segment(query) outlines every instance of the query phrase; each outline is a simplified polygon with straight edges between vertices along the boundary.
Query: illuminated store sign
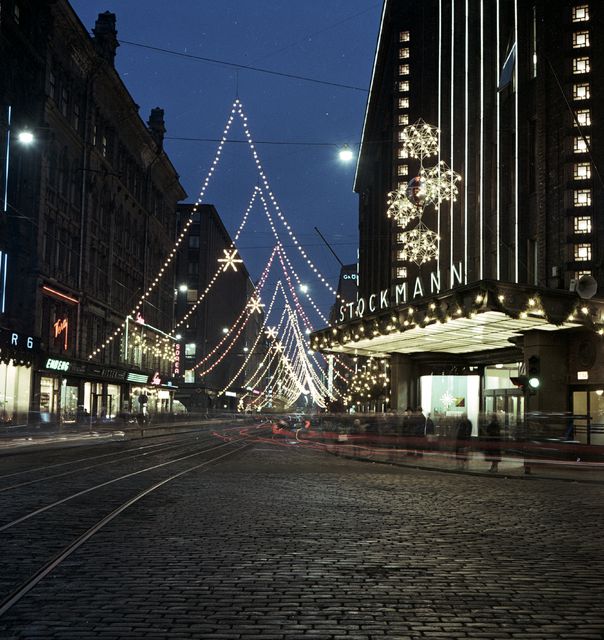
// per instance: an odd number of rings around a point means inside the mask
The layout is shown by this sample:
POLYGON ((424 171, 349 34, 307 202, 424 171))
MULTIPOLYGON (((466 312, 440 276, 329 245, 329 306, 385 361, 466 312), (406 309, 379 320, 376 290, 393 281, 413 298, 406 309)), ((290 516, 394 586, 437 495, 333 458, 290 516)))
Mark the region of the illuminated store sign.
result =
POLYGON ((155 372, 150 381, 150 384, 155 385, 161 385, 161 379, 159 373, 160 372, 155 372))
POLYGON ((48 358, 45 365, 46 369, 58 371, 68 371, 70 367, 70 363, 67 361, 60 360, 52 358, 48 358))
POLYGON ((126 380, 128 382, 132 382, 146 384, 148 380, 148 375, 144 374, 141 374, 133 372, 129 372, 127 375, 126 380))
POLYGON ((57 339, 63 334, 63 349, 66 350, 68 349, 68 318, 63 318, 57 320, 53 325, 54 334, 54 338, 57 339))
MULTIPOLYGON (((383 290, 378 293, 371 294, 368 298, 360 298, 356 301, 341 305, 339 309, 338 322, 364 317, 367 313, 373 313, 394 306, 407 303, 411 299, 424 297, 427 293, 436 294, 441 291, 441 275, 439 270, 429 274, 425 281, 421 276, 416 277, 411 291, 410 283, 406 282, 396 285, 390 290, 383 290)), ((457 266, 452 265, 450 287, 451 288, 462 284, 462 265, 460 261, 457 266)))
POLYGON ((9 347, 30 351, 38 350, 39 346, 39 341, 37 338, 16 332, 2 329, 0 332, 0 346, 9 347))

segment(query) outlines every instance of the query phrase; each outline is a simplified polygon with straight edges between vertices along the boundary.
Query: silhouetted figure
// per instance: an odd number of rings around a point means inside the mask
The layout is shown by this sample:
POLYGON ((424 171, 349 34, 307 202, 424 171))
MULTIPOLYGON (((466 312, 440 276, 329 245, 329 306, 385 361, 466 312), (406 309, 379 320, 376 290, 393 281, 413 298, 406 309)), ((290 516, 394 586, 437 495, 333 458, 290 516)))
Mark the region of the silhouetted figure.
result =
POLYGON ((486 433, 487 446, 485 454, 486 460, 492 462, 488 472, 496 473, 498 470, 498 466, 501 459, 500 439, 501 437, 501 427, 497 415, 493 413, 490 420, 485 429, 486 433))
POLYGON ((468 467, 469 445, 470 439, 471 439, 472 427, 471 421, 467 418, 467 414, 463 413, 457 424, 456 445, 456 453, 457 467, 461 470, 466 470, 468 467))

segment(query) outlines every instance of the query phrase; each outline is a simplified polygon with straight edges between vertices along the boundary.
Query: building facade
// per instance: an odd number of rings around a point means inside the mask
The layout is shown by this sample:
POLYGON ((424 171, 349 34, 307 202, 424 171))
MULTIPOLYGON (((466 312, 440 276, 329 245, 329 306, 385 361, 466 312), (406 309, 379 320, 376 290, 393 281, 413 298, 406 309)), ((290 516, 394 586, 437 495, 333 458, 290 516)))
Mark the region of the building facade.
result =
POLYGON ((139 411, 138 397, 147 398, 153 410, 168 410, 171 399, 170 382, 175 355, 174 341, 169 337, 173 322, 174 276, 171 265, 138 307, 172 249, 176 231, 176 203, 186 195, 163 148, 164 122, 162 109, 154 109, 146 123, 140 118, 137 107, 115 69, 114 61, 118 45, 115 14, 100 13, 91 37, 67 1, 16 0, 1 3, 0 42, 4 78, 0 90, 3 114, 2 131, 4 202, 2 225, 2 332, 16 333, 18 350, 3 350, 3 397, 9 419, 20 423, 29 410, 42 413, 50 419, 68 423, 83 413, 99 418, 139 411), (20 144, 17 135, 25 129, 34 137, 27 149, 20 144), (21 346, 32 338, 30 358, 24 358, 21 346), (28 366, 28 371, 9 372, 9 368, 28 366))
POLYGON ((240 387, 251 378, 266 350, 261 342, 250 355, 251 348, 262 338, 260 334, 263 318, 262 307, 256 312, 250 312, 248 305, 254 296, 255 288, 250 276, 214 206, 182 204, 178 208, 179 217, 183 224, 193 215, 193 222, 188 230, 186 242, 179 251, 177 268, 176 309, 177 330, 181 336, 180 372, 178 398, 191 411, 237 409, 238 399, 245 390, 240 387), (229 255, 235 258, 231 264, 224 262, 229 255))
POLYGON ((422 405, 425 410, 447 414, 470 413, 476 426, 481 412, 501 411, 512 421, 522 420, 528 411, 558 411, 587 416, 576 420, 576 436, 591 442, 604 422, 604 369, 601 356, 602 302, 597 296, 597 285, 604 286, 604 228, 597 209, 603 197, 601 108, 602 88, 594 79, 594 71, 604 59, 603 46, 597 36, 604 23, 602 3, 565 0, 518 2, 514 0, 429 0, 419 3, 385 0, 355 181, 359 197, 359 299, 356 305, 341 305, 337 326, 314 336, 317 348, 387 359, 390 365, 391 399, 393 408, 422 405), (541 387, 529 393, 523 382, 531 365, 540 373, 541 387))

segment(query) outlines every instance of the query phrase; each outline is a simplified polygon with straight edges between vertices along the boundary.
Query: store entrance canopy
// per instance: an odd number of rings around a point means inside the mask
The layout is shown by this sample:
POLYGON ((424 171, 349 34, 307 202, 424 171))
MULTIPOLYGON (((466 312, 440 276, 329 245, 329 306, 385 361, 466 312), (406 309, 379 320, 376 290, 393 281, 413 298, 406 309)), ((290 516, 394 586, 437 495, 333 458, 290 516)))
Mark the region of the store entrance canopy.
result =
POLYGON ((604 300, 584 300, 570 292, 490 281, 481 281, 470 285, 392 308, 383 310, 376 314, 355 319, 318 331, 311 336, 311 346, 315 351, 383 357, 393 353, 411 354, 424 352, 462 354, 506 348, 514 339, 531 330, 558 331, 585 327, 604 335, 604 300))

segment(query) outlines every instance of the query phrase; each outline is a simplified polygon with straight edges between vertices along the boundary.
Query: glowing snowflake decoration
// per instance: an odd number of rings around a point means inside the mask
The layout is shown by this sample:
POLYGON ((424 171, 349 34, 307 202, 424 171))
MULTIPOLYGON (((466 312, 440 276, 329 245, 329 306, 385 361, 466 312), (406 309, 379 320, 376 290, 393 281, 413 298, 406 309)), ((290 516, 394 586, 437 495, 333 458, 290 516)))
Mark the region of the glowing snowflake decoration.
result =
POLYGON ((249 304, 248 302, 247 307, 250 311, 250 315, 252 313, 260 313, 262 309, 265 305, 261 302, 260 297, 257 296, 250 299, 249 304))
POLYGON ((230 266, 233 270, 233 271, 237 271, 237 266, 235 265, 244 261, 237 257, 237 250, 233 249, 230 253, 227 249, 223 249, 224 257, 218 259, 219 264, 224 262, 223 271, 227 271, 230 266))
POLYGON ((277 352, 282 352, 283 350, 283 346, 280 341, 276 341, 272 346, 277 352))
POLYGON ((441 161, 436 165, 427 169, 422 168, 420 172, 422 180, 422 185, 424 189, 425 201, 437 205, 444 201, 456 201, 458 193, 457 183, 461 181, 461 176, 457 173, 451 170, 445 162, 441 161))
POLYGON ((265 331, 266 336, 271 339, 275 339, 277 336, 277 329, 274 327, 268 327, 265 331))
POLYGON ((421 212, 416 205, 411 202, 407 196, 407 185, 389 193, 387 202, 388 206, 387 213, 388 217, 393 218, 401 227, 405 227, 414 219, 418 218, 421 212))
POLYGON ((439 133, 438 128, 428 124, 421 119, 415 123, 404 128, 401 134, 401 141, 403 149, 409 157, 422 159, 426 157, 434 156, 438 155, 439 149, 439 133))
POLYGON ((401 240, 404 246, 401 252, 401 259, 407 261, 420 265, 434 259, 438 256, 439 240, 439 236, 420 221, 417 227, 401 234, 401 240))
POLYGON ((455 401, 455 398, 447 391, 441 396, 440 400, 444 407, 448 408, 454 405, 455 401))

